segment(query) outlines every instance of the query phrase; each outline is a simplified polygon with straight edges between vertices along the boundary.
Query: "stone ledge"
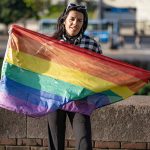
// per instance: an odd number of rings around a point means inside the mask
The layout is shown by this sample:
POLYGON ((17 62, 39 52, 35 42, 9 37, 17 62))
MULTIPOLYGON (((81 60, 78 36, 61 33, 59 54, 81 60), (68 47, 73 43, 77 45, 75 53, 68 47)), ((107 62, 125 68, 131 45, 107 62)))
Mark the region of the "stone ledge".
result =
MULTIPOLYGON (((100 141, 120 141, 141 142, 150 142, 150 96, 133 96, 123 101, 98 109, 92 114, 91 118, 92 126, 92 130, 93 140, 100 141)), ((74 138, 73 135, 70 125, 68 123, 68 127, 67 138, 74 138)))
MULTIPOLYGON (((126 100, 98 109, 92 114, 91 118, 92 126, 92 130, 93 140, 98 141, 106 141, 111 142, 117 141, 122 142, 120 141, 127 142, 150 142, 150 96, 132 96, 126 100)), ((27 117, 10 112, 3 109, 0 109, 0 137, 19 138, 46 138, 47 136, 47 123, 46 116, 41 118, 35 118, 27 117)), ((66 139, 74 139, 73 133, 69 123, 67 124, 66 139)))
POLYGON ((27 117, 10 111, 0 108, 0 138, 25 138, 26 136, 26 129, 27 131, 26 124, 26 119, 27 117))
POLYGON ((105 107, 94 112, 92 119, 93 125, 92 123, 93 131, 93 139, 96 140, 113 141, 115 138, 115 141, 145 142, 149 142, 150 140, 150 118, 149 120, 150 112, 150 96, 133 96, 121 102, 105 107))

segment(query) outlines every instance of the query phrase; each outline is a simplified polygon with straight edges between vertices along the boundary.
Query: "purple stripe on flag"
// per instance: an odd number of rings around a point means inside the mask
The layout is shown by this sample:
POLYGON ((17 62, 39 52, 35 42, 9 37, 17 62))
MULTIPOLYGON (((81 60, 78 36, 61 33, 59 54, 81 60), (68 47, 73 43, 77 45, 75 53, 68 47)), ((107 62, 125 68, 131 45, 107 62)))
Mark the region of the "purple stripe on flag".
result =
POLYGON ((1 102, 0 107, 7 109, 11 111, 16 111, 14 112, 26 114, 30 116, 37 117, 42 116, 48 113, 49 112, 55 111, 50 109, 51 108, 46 108, 41 106, 37 106, 30 103, 28 103, 17 98, 4 93, 5 92, 0 92, 0 94, 1 102))
POLYGON ((87 103, 87 101, 72 101, 74 102, 70 102, 65 105, 63 105, 62 110, 64 110, 68 111, 81 113, 86 115, 90 115, 93 111, 95 109, 96 109, 95 105, 93 104, 87 103))

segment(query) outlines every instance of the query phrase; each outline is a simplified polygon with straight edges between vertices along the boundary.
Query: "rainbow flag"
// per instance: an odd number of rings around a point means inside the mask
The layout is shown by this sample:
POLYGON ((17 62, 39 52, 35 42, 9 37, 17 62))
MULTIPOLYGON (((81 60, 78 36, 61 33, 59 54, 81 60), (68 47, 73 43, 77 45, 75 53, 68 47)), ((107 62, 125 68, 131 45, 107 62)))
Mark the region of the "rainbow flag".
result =
MULTIPOLYGON (((133 66, 96 53, 83 49, 35 32, 16 25, 13 25, 10 30, 8 43, 2 70, 2 74, 0 84, 0 107, 13 111, 26 114, 30 116, 41 116, 50 112, 52 112, 72 101, 76 101, 81 100, 87 97, 87 102, 92 107, 97 108, 125 99, 134 94, 150 80, 150 72, 133 66)), ((75 108, 69 108, 73 110, 75 108)))

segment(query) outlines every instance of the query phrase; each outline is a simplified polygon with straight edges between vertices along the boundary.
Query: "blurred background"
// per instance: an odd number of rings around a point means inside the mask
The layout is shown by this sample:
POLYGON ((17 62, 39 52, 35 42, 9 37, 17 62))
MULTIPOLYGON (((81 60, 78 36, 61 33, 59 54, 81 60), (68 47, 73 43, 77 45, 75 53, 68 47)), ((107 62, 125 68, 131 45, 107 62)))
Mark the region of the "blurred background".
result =
MULTIPOLYGON (((8 31, 11 24, 17 24, 29 29, 51 36, 50 35, 55 31, 56 27, 57 19, 63 11, 67 4, 71 2, 75 2, 79 4, 86 5, 89 17, 89 22, 88 27, 85 33, 86 34, 91 36, 100 43, 103 50, 103 54, 110 57, 126 62, 145 69, 150 71, 150 10, 149 8, 150 4, 150 0, 86 0, 10 0, 4 0, 0 2, 0 69, 1 67, 6 48, 8 37, 8 31)), ((150 84, 148 84, 136 94, 143 95, 150 95, 150 84)))

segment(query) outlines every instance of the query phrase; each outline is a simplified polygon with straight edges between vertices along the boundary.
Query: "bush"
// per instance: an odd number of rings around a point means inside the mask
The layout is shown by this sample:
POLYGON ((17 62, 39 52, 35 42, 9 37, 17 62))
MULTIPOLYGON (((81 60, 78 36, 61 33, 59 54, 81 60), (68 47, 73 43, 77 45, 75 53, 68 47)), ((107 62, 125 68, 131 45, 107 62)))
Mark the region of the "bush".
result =
POLYGON ((139 91, 137 94, 138 95, 150 95, 150 83, 146 85, 141 89, 139 91))
POLYGON ((64 5, 60 4, 56 5, 51 5, 49 9, 49 12, 44 16, 42 17, 45 18, 58 18, 63 11, 65 7, 64 5))

